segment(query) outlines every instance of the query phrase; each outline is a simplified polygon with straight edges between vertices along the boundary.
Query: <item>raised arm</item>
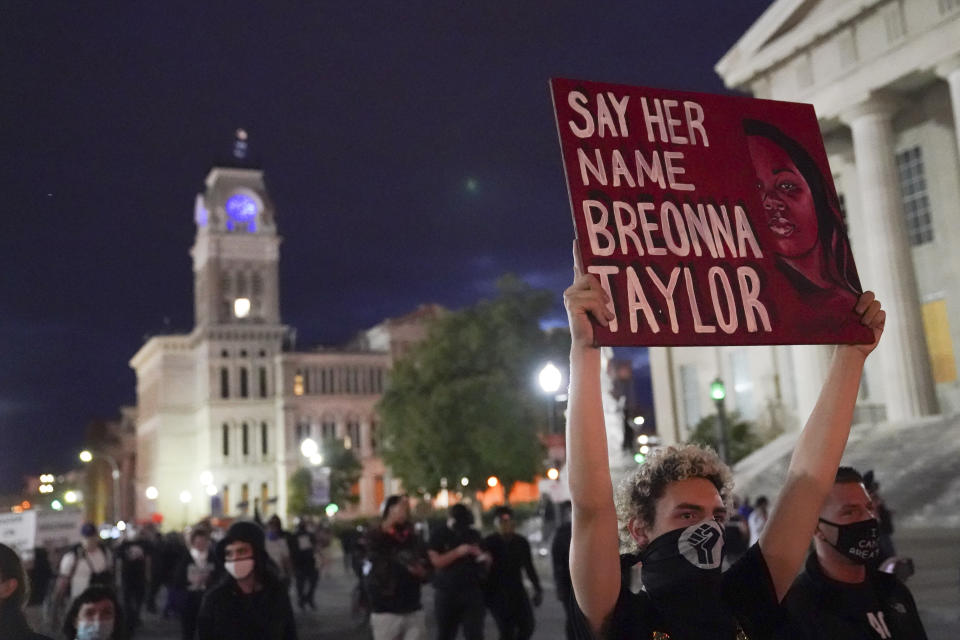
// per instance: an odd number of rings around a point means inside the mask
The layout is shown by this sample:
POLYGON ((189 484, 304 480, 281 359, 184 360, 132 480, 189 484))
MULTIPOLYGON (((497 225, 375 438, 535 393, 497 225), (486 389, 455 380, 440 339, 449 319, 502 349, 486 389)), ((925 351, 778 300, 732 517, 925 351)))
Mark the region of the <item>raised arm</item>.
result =
POLYGON ((595 277, 582 273, 575 246, 575 279, 564 295, 572 337, 570 360, 570 383, 566 439, 569 482, 572 501, 572 537, 569 560, 572 583, 578 605, 595 631, 599 629, 616 604, 620 588, 618 528, 609 467, 600 382, 600 351, 593 346, 594 336, 590 316, 606 326, 613 314, 607 309, 608 299, 595 277))
POLYGON ((883 330, 885 313, 871 291, 860 296, 855 309, 864 324, 874 330, 874 343, 867 345, 842 345, 837 347, 817 402, 796 444, 783 488, 770 517, 759 538, 759 544, 772 578, 778 599, 782 600, 799 571, 814 531, 822 504, 834 483, 835 476, 848 438, 864 362, 879 340, 883 330))

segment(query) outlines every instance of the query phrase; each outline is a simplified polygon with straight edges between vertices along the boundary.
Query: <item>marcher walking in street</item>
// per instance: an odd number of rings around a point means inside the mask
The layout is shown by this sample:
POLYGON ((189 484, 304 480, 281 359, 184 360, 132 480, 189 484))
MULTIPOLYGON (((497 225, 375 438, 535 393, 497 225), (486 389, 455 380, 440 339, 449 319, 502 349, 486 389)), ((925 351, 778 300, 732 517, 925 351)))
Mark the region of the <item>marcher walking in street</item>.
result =
POLYGON ((725 573, 721 573, 724 521, 732 488, 732 472, 712 450, 694 445, 665 447, 654 451, 620 487, 615 505, 611 481, 601 387, 601 353, 595 346, 593 321, 607 326, 614 317, 609 296, 595 276, 585 273, 575 249, 575 281, 564 294, 572 336, 567 436, 567 465, 573 505, 573 528, 570 567, 578 608, 577 637, 626 639, 660 637, 726 640, 742 635, 754 639, 767 638, 784 623, 785 613, 780 604, 802 564, 821 506, 831 489, 849 433, 864 363, 882 334, 885 315, 871 293, 861 295, 854 309, 862 324, 873 329, 873 344, 838 345, 818 401, 797 441, 779 499, 755 545, 725 573), (643 591, 633 594, 621 581, 617 531, 624 543, 640 551, 643 591))
POLYGON ((283 529, 281 521, 277 515, 272 515, 267 522, 265 546, 267 553, 279 572, 279 577, 285 588, 289 588, 292 581, 293 569, 290 546, 286 533, 283 529))
POLYGON ((434 532, 430 539, 428 555, 436 573, 434 580, 435 594, 435 610, 439 640, 454 640, 461 626, 467 640, 482 640, 485 611, 484 596, 482 581, 489 567, 491 557, 484 551, 481 535, 472 526, 474 519, 469 509, 463 503, 450 506, 448 523, 434 532))
POLYGON ((198 640, 296 640, 297 634, 289 595, 273 569, 265 549, 263 529, 249 520, 233 523, 217 547, 218 561, 222 563, 226 572, 219 583, 210 590, 203 599, 198 618, 198 640))
POLYGON ((29 586, 24 568, 17 553, 10 547, 0 542, 0 640, 52 640, 48 637, 34 632, 30 629, 23 611, 29 597, 29 586))
POLYGON ((128 635, 132 637, 136 628, 141 624, 141 610, 145 601, 151 572, 151 564, 152 546, 144 536, 137 532, 128 539, 124 539, 117 549, 116 558, 119 569, 123 605, 128 635))
POLYGON ((66 616, 63 628, 65 640, 125 640, 129 637, 125 633, 126 628, 121 606, 113 589, 104 585, 95 584, 86 589, 73 600, 66 616))
POLYGON ((195 527, 190 534, 189 555, 184 555, 175 571, 175 585, 185 593, 181 614, 181 640, 194 640, 197 625, 197 620, 204 594, 212 585, 216 577, 216 558, 210 542, 210 531, 203 527, 195 527))
POLYGON ((494 522, 497 532, 487 537, 484 542, 492 560, 486 584, 486 602, 498 627, 500 640, 528 640, 532 635, 536 625, 530 599, 523 582, 523 572, 534 587, 533 604, 538 608, 542 602, 543 594, 538 575, 534 566, 530 546, 526 538, 515 531, 516 525, 511 507, 501 506, 494 511, 494 522))
POLYGON ((410 521, 410 505, 406 496, 392 495, 385 502, 382 520, 379 527, 373 528, 367 533, 367 552, 363 580, 371 610, 370 622, 374 640, 423 640, 426 636, 425 618, 421 602, 421 584, 427 580, 430 573, 430 563, 423 545, 415 533, 410 521))
POLYGON ((69 551, 61 558, 56 593, 58 599, 65 598, 72 600, 92 585, 114 586, 114 557, 107 545, 100 539, 96 527, 91 523, 84 523, 81 528, 82 542, 69 551))
POLYGON ((570 501, 564 501, 559 507, 560 521, 551 544, 551 555, 556 595, 563 607, 565 615, 565 633, 567 640, 573 640, 574 636, 572 604, 573 606, 572 587, 569 564, 569 558, 571 539, 571 512, 572 506, 570 501))
POLYGON ((316 541, 314 536, 308 529, 305 521, 301 519, 298 523, 292 537, 292 561, 299 607, 303 609, 307 607, 316 609, 314 596, 319 576, 316 559, 316 541))
POLYGON ((783 600, 790 615, 790 633, 782 635, 785 640, 818 640, 822 638, 841 638, 845 640, 923 640, 927 637, 911 593, 895 576, 875 570, 880 559, 879 524, 874 504, 864 484, 863 477, 852 467, 840 467, 836 475, 836 481, 821 509, 818 524, 813 536, 814 552, 809 555, 804 569, 783 600))

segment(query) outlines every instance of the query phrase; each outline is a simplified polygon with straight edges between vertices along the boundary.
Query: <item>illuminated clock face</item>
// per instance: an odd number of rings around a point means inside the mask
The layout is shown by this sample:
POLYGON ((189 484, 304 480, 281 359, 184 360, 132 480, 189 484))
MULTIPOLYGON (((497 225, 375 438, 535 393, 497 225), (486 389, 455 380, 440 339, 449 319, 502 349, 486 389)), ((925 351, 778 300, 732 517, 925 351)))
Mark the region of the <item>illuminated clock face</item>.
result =
POLYGON ((256 201, 249 195, 239 193, 233 195, 228 198, 225 204, 225 209, 227 214, 232 220, 242 223, 246 223, 254 221, 258 212, 258 206, 256 201))

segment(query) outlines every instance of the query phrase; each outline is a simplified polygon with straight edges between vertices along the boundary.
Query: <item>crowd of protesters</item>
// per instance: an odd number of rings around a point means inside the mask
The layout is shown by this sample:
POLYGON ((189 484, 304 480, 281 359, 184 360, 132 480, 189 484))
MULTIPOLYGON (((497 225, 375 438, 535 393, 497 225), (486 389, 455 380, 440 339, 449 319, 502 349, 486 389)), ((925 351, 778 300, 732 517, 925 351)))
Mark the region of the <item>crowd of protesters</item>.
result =
MULTIPOLYGON (((902 582, 894 554, 891 515, 882 502, 874 476, 841 465, 863 364, 883 332, 884 314, 870 293, 862 295, 855 310, 875 335, 874 344, 839 346, 814 412, 799 437, 778 500, 734 498, 731 469, 710 448, 688 445, 659 448, 614 492, 610 476, 599 382, 600 355, 593 345, 593 322, 608 320, 607 296, 594 277, 580 273, 566 294, 572 336, 567 456, 572 501, 552 511, 550 550, 556 594, 566 614, 566 638, 740 639, 798 640, 828 638, 897 640, 926 638, 912 595, 902 582), (877 571, 880 560, 894 560, 893 570, 877 571)), ((220 533, 204 524, 162 537, 148 526, 109 545, 89 523, 81 531, 83 540, 60 557, 56 577, 38 566, 51 561, 39 552, 33 562, 40 599, 30 596, 27 576, 15 552, 0 544, 0 640, 46 638, 31 631, 23 614, 24 604, 43 600, 66 640, 120 640, 136 636, 143 609, 179 616, 184 640, 294 640, 297 636, 291 589, 299 609, 313 609, 331 533, 304 520, 288 533, 277 515, 265 523, 242 520, 220 533)), ((502 640, 529 640, 537 627, 534 612, 545 596, 529 541, 518 532, 514 511, 506 505, 493 510, 493 533, 484 536, 476 525, 479 505, 453 504, 432 530, 412 520, 410 498, 396 494, 386 499, 379 519, 340 534, 345 566, 356 573, 355 606, 368 613, 373 640, 421 640, 427 637, 427 615, 423 605, 423 585, 433 585, 435 634, 439 640, 482 640, 488 611, 502 640)))

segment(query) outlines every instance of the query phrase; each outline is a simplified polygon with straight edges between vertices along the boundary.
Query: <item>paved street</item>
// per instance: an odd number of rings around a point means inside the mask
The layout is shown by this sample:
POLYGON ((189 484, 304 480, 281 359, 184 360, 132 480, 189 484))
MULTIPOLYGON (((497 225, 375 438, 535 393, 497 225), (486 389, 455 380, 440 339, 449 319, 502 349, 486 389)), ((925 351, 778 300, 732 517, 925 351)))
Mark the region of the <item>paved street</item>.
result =
MULTIPOLYGON (((901 555, 914 557, 917 574, 908 581, 920 609, 930 640, 955 640, 960 637, 960 531, 935 529, 902 531, 897 534, 896 541, 901 555)), ((296 612, 301 640, 367 640, 369 635, 363 625, 350 616, 350 593, 354 583, 353 577, 344 572, 338 560, 332 564, 330 572, 319 584, 317 596, 318 611, 296 612)), ((543 605, 536 611, 537 627, 534 638, 543 640, 563 637, 563 609, 555 598, 549 564, 546 558, 537 558, 537 568, 546 591, 543 605)), ((135 637, 139 640, 175 640, 179 638, 178 621, 147 614, 144 627, 135 637)), ((428 637, 433 637, 432 603, 433 589, 427 586, 424 590, 424 601, 428 615, 428 637)), ((498 637, 493 623, 488 614, 485 637, 492 639, 498 637)))

